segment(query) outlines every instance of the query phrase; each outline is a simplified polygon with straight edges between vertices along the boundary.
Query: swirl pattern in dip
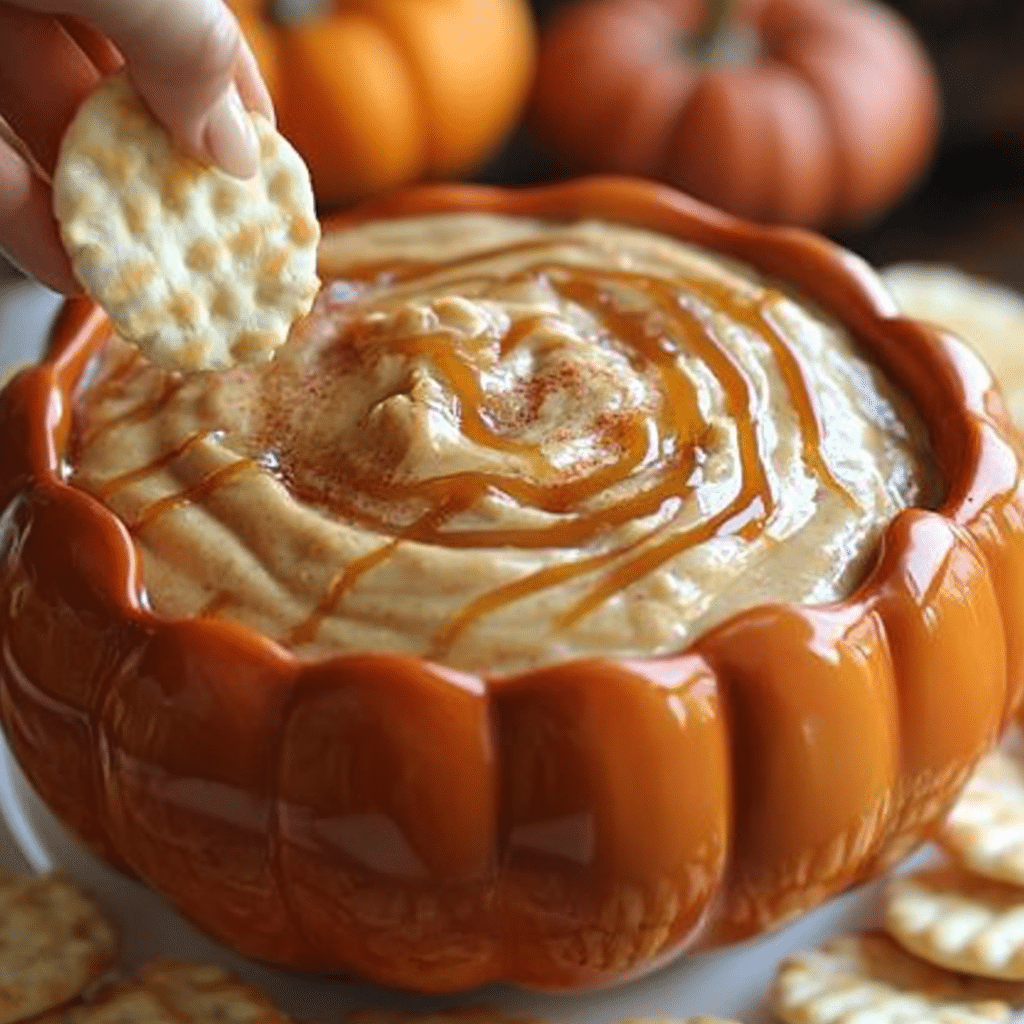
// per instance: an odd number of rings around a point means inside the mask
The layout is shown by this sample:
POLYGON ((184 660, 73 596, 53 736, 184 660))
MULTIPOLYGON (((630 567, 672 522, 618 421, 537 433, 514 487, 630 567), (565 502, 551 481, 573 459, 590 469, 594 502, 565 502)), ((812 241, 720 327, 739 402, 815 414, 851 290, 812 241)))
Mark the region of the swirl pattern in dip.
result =
POLYGON ((904 506, 936 502, 939 483, 923 429, 903 398, 839 325, 749 269, 665 237, 606 223, 557 224, 477 214, 428 216, 373 223, 325 236, 320 265, 327 287, 272 364, 184 378, 155 369, 116 338, 104 348, 78 394, 70 478, 120 515, 141 548, 147 601, 162 616, 223 615, 249 624, 304 655, 384 649, 429 656, 457 668, 499 673, 591 654, 650 656, 678 651, 706 628, 749 606, 776 601, 825 602, 847 595, 863 577, 885 524, 904 506))

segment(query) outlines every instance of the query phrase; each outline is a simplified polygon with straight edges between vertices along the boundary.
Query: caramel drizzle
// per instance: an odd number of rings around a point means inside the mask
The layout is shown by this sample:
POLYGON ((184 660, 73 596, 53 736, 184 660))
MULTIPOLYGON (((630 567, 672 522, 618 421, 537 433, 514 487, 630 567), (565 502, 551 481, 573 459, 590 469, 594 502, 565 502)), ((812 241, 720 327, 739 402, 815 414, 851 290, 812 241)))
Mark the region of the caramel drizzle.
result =
MULTIPOLYGON (((753 395, 741 365, 679 300, 680 284, 630 271, 594 271, 582 266, 557 263, 540 263, 501 279, 506 283, 545 276, 560 296, 590 310, 610 334, 625 338, 662 372, 666 408, 672 415, 672 424, 660 423, 662 430, 692 444, 698 442, 706 429, 699 412, 692 383, 674 364, 680 353, 695 351, 722 383, 728 406, 739 428, 745 473, 755 476, 766 506, 773 509, 770 490, 759 459, 756 429, 751 413, 753 395), (615 282, 644 292, 665 316, 668 324, 681 328, 685 336, 682 344, 665 336, 649 337, 644 328, 649 311, 625 312, 614 310, 606 291, 607 282, 615 282)), ((488 486, 549 512, 564 512, 600 492, 638 466, 637 449, 648 444, 642 431, 623 447, 630 453, 618 463, 576 481, 545 486, 510 476, 485 476, 488 486)), ((414 340, 407 350, 424 352, 440 347, 441 357, 434 364, 446 374, 461 403, 463 432, 477 444, 507 450, 523 449, 522 442, 498 434, 478 415, 482 396, 478 380, 451 352, 449 336, 443 331, 429 336, 421 349, 414 340)), ((444 276, 446 287, 463 288, 479 279, 475 277, 448 280, 446 274, 455 267, 512 252, 546 248, 545 242, 527 241, 502 249, 495 249, 440 265, 411 261, 387 278, 394 283, 424 283, 424 278, 444 276)), ((361 479, 354 483, 371 497, 400 499, 428 497, 438 481, 451 486, 458 478, 450 477, 408 484, 361 479)), ((500 532, 475 532, 479 544, 463 534, 445 532, 439 542, 458 547, 484 547, 500 542, 544 547, 555 539, 546 533, 543 544, 534 544, 525 536, 500 532)), ((707 280, 683 280, 684 284, 738 313, 742 310, 727 287, 707 280)), ((543 323, 544 317, 527 317, 511 325, 500 345, 504 355, 543 323)), ((385 276, 382 264, 367 264, 354 268, 351 276, 370 280, 385 276)), ((793 362, 801 388, 791 390, 794 403, 813 403, 798 363, 793 362)), ((745 318, 749 327, 758 333, 775 332, 774 326, 751 310, 745 318)), ((607 516, 616 514, 608 509, 601 511, 601 522, 587 527, 590 532, 608 522, 607 516)), ((633 507, 617 523, 644 513, 633 507)), ((840 487, 820 458, 813 465, 822 464, 833 486, 840 487)), ((573 534, 568 543, 576 543, 587 531, 573 534)), ((783 340, 777 339, 777 347, 788 352, 783 340)), ((693 467, 673 467, 685 474, 693 467)), ((817 429, 817 417, 812 409, 811 420, 817 429)))
POLYGON ((149 367, 137 346, 129 345, 121 355, 120 359, 109 368, 105 368, 101 377, 90 385, 90 393, 94 401, 99 402, 115 397, 122 392, 125 386, 137 377, 140 373, 149 367))
MULTIPOLYGON (((310 615, 289 632, 284 642, 293 647, 313 641, 324 619, 334 613, 360 578, 385 561, 402 542, 414 541, 463 548, 576 546, 591 541, 599 530, 654 515, 671 499, 683 499, 692 489, 708 427, 700 412, 695 387, 678 365, 680 355, 691 352, 707 365, 723 389, 727 408, 736 426, 741 468, 740 490, 726 506, 699 525, 656 539, 672 524, 662 523, 628 544, 545 568, 468 601, 434 640, 432 656, 441 658, 476 621, 530 595, 620 562, 558 619, 558 627, 569 628, 617 594, 694 545, 722 535, 758 536, 776 508, 759 449, 752 387, 740 363, 680 298, 686 287, 711 307, 717 304, 769 346, 799 419, 804 460, 812 472, 856 507, 856 501, 836 478, 821 452, 822 426, 802 365, 766 312, 770 295, 749 299, 737 296, 723 283, 704 280, 672 281, 625 270, 609 271, 553 262, 540 262, 502 279, 506 282, 543 277, 560 297, 589 311, 607 334, 625 340, 659 372, 664 396, 653 439, 644 424, 627 421, 619 441, 619 459, 577 479, 547 483, 510 474, 466 473, 412 482, 354 478, 353 488, 376 500, 424 500, 429 510, 386 543, 341 568, 310 615), (535 530, 445 530, 446 524, 491 492, 499 492, 523 504, 557 514, 577 512, 570 520, 535 530), (651 463, 660 463, 661 477, 651 487, 602 509, 586 511, 582 505, 651 463), (643 293, 665 320, 661 331, 648 331, 650 310, 620 310, 609 291, 610 283, 643 293)), ((408 350, 431 361, 447 379, 460 402, 461 430, 477 444, 542 459, 535 446, 496 431, 484 415, 484 394, 478 377, 458 357, 445 330, 398 341, 408 350)), ((347 269, 346 280, 403 285, 443 274, 451 287, 480 276, 448 282, 451 272, 496 256, 548 247, 546 242, 529 241, 439 264, 411 261, 394 268, 370 263, 347 269)), ((209 473, 192 486, 151 503, 129 527, 136 535, 165 512, 198 501, 258 464, 242 458, 209 473)), ((205 435, 194 435, 149 464, 106 482, 100 495, 104 498, 173 462, 205 435)), ((181 384, 168 376, 159 395, 93 429, 89 439, 122 423, 141 420, 161 410, 181 384)), ((503 356, 544 324, 543 315, 513 322, 499 344, 503 356)), ((230 602, 230 595, 218 594, 202 614, 214 614, 230 602)), ((132 368, 115 366, 101 386, 110 388, 132 368)), ((367 518, 353 507, 337 509, 356 518, 367 518)))
POLYGON ((119 491, 140 481, 170 465, 201 441, 209 437, 211 432, 202 431, 191 435, 156 459, 137 468, 111 478, 95 491, 101 501, 106 501, 119 491))
POLYGON ((384 561, 402 541, 423 541, 432 537, 440 523, 470 506, 477 496, 471 490, 459 494, 453 494, 400 533, 388 543, 371 551, 343 567, 335 576, 321 600, 306 619, 293 628, 283 641, 288 646, 299 646, 313 641, 324 619, 335 613, 344 597, 361 577, 384 561))
POLYGON ((445 376, 459 397, 461 406, 461 430, 474 442, 507 451, 533 455, 533 448, 515 437, 506 437, 494 432, 483 417, 483 405, 484 395, 479 381, 469 366, 460 360, 452 346, 450 333, 444 331, 438 331, 403 341, 401 347, 403 351, 429 359, 445 376))
POLYGON ((260 469, 259 464, 250 459, 243 458, 227 464, 205 475, 193 485, 179 492, 175 492, 153 502, 142 511, 128 526, 129 532, 135 535, 140 534, 154 521, 166 512, 197 502, 234 480, 244 472, 253 469, 260 469))
MULTIPOLYGON (((347 282, 373 287, 396 287, 412 283, 420 284, 427 277, 446 276, 464 267, 485 263, 490 260, 545 250, 551 248, 551 241, 543 238, 529 238, 513 243, 503 243, 489 249, 474 249, 461 256, 440 263, 425 259, 391 259, 347 264, 344 269, 343 279, 347 282)), ((446 285, 456 284, 446 280, 446 285)))
POLYGON ((834 491, 842 495, 852 509, 857 510, 859 506, 855 498, 835 476, 824 457, 822 450, 823 431, 816 403, 807 385, 807 380, 797 352, 784 343, 762 303, 742 310, 745 324, 763 338, 769 346, 790 395, 799 420, 803 459, 812 471, 834 491))
POLYGON ((660 525, 631 544, 594 555, 545 568, 483 594, 465 605, 441 632, 434 637, 430 657, 437 659, 443 658, 463 633, 477 621, 507 605, 523 599, 550 587, 558 586, 607 565, 645 543, 666 527, 660 525))
POLYGON ((534 315, 532 316, 525 316, 511 323, 500 343, 500 356, 504 358, 517 347, 519 343, 543 327, 548 318, 543 315, 534 315))
MULTIPOLYGON (((668 282, 627 272, 588 272, 578 267, 550 264, 532 267, 529 273, 546 275, 561 297, 595 313, 609 334, 628 339, 661 372, 669 421, 660 428, 689 443, 687 466, 675 465, 659 485, 609 509, 536 531, 416 531, 418 539, 459 547, 503 546, 535 547, 581 543, 591 538, 599 526, 617 525, 656 511, 668 497, 682 497, 704 425, 690 381, 675 363, 684 350, 694 351, 710 367, 722 386, 739 435, 742 472, 741 490, 728 506, 699 526, 678 532, 628 559, 609 573, 558 620, 559 627, 569 628, 621 591, 688 549, 717 535, 736 534, 752 539, 763 529, 775 506, 759 451, 756 428, 751 412, 753 395, 741 365, 691 311, 680 305, 678 289, 668 282), (682 329, 683 339, 646 333, 641 322, 649 314, 615 310, 607 293, 607 280, 643 289, 669 324, 682 329)), ((739 302, 723 284, 690 281, 691 288, 727 307, 746 328, 766 340, 776 360, 801 425, 804 455, 811 470, 852 503, 853 499, 832 473, 820 452, 821 426, 801 364, 765 313, 768 295, 756 302, 739 302)), ((435 639, 431 656, 442 657, 474 622, 510 603, 604 567, 644 546, 660 528, 630 545, 543 569, 470 601, 435 639)), ((552 488, 516 478, 470 474, 468 490, 482 496, 490 487, 541 509, 563 512, 625 477, 642 459, 637 445, 630 444, 627 457, 583 480, 584 487, 562 484, 552 488)), ((401 540, 412 539, 404 533, 339 573, 315 613, 288 638, 308 643, 322 620, 334 611, 358 578, 387 558, 401 540)), ((440 483, 451 489, 455 477, 407 484, 363 482, 365 490, 392 497, 424 497, 440 483)), ((472 373, 461 375, 467 386, 459 387, 459 377, 447 373, 464 409, 474 409, 483 397, 472 373)), ((466 434, 479 443, 505 447, 501 439, 476 416, 466 434)), ((513 340, 502 338, 501 349, 505 354, 539 325, 539 317, 518 322, 513 340)), ((464 509, 473 503, 465 496, 454 504, 464 509)), ((447 517, 434 516, 440 527, 447 517)))
MULTIPOLYGON (((114 416, 93 425, 80 439, 80 444, 83 449, 95 443, 104 435, 116 428, 133 423, 140 423, 157 414, 167 405, 182 386, 184 380, 167 375, 162 378, 160 392, 153 397, 142 402, 124 413, 114 416)), ((111 388, 114 383, 111 377, 111 388)))
MULTIPOLYGON (((469 602, 434 641, 433 657, 442 657, 474 622, 508 604, 546 588, 559 585, 634 554, 610 572, 558 620, 558 627, 569 628, 601 605, 688 548, 713 538, 731 525, 748 540, 760 531, 775 506, 759 452, 755 425, 750 413, 754 395, 739 362, 700 322, 696 315, 679 304, 679 291, 666 282, 625 272, 590 275, 558 265, 543 268, 561 297, 597 314, 610 334, 627 339, 661 371, 666 398, 664 405, 669 421, 661 426, 689 443, 686 465, 668 468, 660 485, 614 507, 576 519, 574 532, 580 542, 592 537, 596 529, 612 520, 618 525, 654 513, 668 498, 685 496, 701 431, 706 430, 690 380, 675 363, 685 349, 693 352, 708 365, 723 387, 726 403, 738 427, 742 474, 740 492, 727 507, 698 526, 678 532, 646 550, 640 550, 661 528, 629 545, 539 571, 469 602), (668 333, 650 334, 643 329, 649 313, 614 310, 603 283, 610 277, 626 285, 640 286, 670 323, 681 329, 682 339, 673 339, 668 333)), ((736 302, 724 289, 717 301, 735 306, 736 302)), ((610 468, 621 479, 621 464, 610 468)), ((514 534, 508 542, 524 546, 514 534)), ((564 524, 556 524, 552 531, 564 531, 564 524)))
POLYGON ((759 497, 746 507, 747 515, 733 503, 700 526, 677 532, 672 537, 637 555, 608 573, 598 585, 560 617, 557 624, 564 629, 572 626, 614 596, 689 548, 720 535, 739 535, 749 540, 759 533, 767 517, 759 497))

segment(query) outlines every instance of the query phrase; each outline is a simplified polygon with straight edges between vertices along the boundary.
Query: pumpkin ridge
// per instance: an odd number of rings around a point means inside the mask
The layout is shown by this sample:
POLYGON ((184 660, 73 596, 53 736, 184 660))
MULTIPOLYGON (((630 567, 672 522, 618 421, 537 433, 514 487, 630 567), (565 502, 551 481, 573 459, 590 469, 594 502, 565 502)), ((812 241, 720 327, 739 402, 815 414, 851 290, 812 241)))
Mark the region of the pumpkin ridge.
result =
POLYGON ((282 761, 289 720, 295 703, 294 692, 282 710, 275 738, 274 749, 270 755, 271 763, 270 775, 271 779, 269 790, 271 813, 267 838, 267 851, 271 877, 277 887, 280 900, 292 929, 306 949, 313 953, 313 962, 323 959, 321 952, 308 934, 304 920, 294 903, 281 855, 283 842, 281 813, 282 809, 281 789, 282 761))
POLYGON ((405 64, 405 54, 396 48, 381 22, 360 8, 346 6, 325 20, 322 25, 275 29, 276 47, 286 66, 298 65, 299 70, 282 78, 278 99, 281 127, 308 163, 320 205, 352 200, 365 192, 394 185, 415 174, 423 160, 423 138, 410 139, 420 122, 419 100, 405 64), (341 84, 329 80, 320 85, 320 81, 340 60, 351 79, 341 84), (372 144, 366 135, 372 130, 379 134, 372 144))
POLYGON ((699 12, 708 8, 707 0, 579 0, 560 8, 542 30, 537 78, 531 100, 531 116, 548 151, 568 168, 655 176, 737 215, 811 226, 853 227, 888 208, 922 176, 937 144, 940 94, 929 57, 906 22, 873 0, 766 0, 740 5, 735 21, 749 28, 755 37, 750 60, 698 59, 699 12), (618 98, 607 82, 627 75, 635 81, 636 111, 628 130, 614 120, 618 98), (766 133, 786 149, 783 162, 764 150, 766 133), (800 83, 765 74, 774 70, 782 64, 800 83), (654 59, 648 40, 671 39, 654 59), (659 28, 659 18, 675 23, 675 32, 659 28), (684 95, 679 81, 688 76, 691 95, 684 95), (589 134, 580 127, 592 123, 601 126, 589 134), (706 140, 719 151, 708 156, 706 140))
MULTIPOLYGON (((416 58, 417 54, 397 25, 388 5, 381 5, 373 0, 352 0, 348 5, 352 11, 372 21, 401 57, 404 68, 410 82, 410 94, 414 99, 420 115, 418 122, 421 126, 430 124, 430 128, 435 128, 429 115, 433 113, 427 102, 427 79, 416 58)), ((431 172, 435 155, 433 151, 435 144, 432 140, 434 132, 420 128, 420 147, 427 172, 431 172)))

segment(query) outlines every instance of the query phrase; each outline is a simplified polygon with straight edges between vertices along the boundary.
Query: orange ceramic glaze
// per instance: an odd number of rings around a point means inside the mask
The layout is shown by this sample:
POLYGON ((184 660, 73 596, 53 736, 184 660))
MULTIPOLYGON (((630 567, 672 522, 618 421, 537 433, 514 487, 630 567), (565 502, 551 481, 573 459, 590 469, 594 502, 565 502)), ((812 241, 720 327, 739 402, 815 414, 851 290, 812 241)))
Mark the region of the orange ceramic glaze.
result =
POLYGON ((465 186, 416 190, 356 212, 355 220, 439 210, 482 210, 566 219, 584 215, 648 227, 738 258, 788 283, 843 321, 919 409, 947 485, 941 509, 908 509, 891 520, 870 575, 850 598, 824 607, 766 606, 738 614, 669 659, 589 658, 496 678, 459 672, 421 658, 380 653, 304 660, 240 624, 208 618, 173 622, 153 615, 140 600, 139 561, 128 529, 98 501, 62 482, 74 386, 110 326, 85 300, 68 302, 45 364, 19 374, 0 396, 0 565, 0 713, 11 746, 40 795, 83 842, 146 881, 209 933, 256 959, 292 968, 345 972, 388 985, 434 992, 456 991, 497 979, 558 991, 591 988, 633 978, 681 953, 772 929, 887 866, 928 836, 981 754, 993 744, 1020 700, 1024 678, 1024 502, 1019 445, 986 369, 961 343, 900 317, 868 267, 821 238, 739 222, 667 189, 620 179, 593 179, 518 193, 465 186))

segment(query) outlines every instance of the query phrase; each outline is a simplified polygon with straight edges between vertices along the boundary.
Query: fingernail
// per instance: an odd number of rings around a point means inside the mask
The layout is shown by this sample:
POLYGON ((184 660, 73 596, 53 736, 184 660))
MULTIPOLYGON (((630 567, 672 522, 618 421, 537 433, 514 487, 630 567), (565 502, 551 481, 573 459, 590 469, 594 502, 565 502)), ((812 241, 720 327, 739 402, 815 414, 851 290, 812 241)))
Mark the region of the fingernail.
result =
POLYGON ((243 179, 251 177, 257 172, 259 157, 259 145, 250 117, 244 110, 237 88, 232 83, 212 108, 208 116, 203 136, 204 145, 211 159, 226 172, 243 179))

